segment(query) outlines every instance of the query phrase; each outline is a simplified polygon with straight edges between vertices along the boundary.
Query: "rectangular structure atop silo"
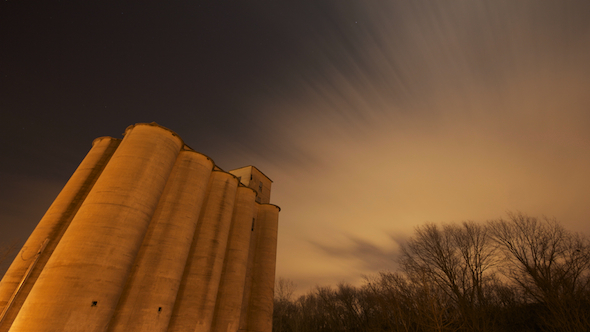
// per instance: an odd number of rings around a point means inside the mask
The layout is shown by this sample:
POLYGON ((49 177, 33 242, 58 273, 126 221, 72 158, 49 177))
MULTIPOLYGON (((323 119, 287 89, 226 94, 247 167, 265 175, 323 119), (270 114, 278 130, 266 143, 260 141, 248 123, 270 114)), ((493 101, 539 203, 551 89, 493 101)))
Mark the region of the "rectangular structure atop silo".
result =
POLYGON ((258 169, 254 166, 245 166, 228 172, 232 174, 238 177, 238 178, 242 184, 254 190, 257 194, 256 201, 259 203, 270 203, 270 199, 271 187, 273 181, 258 169))

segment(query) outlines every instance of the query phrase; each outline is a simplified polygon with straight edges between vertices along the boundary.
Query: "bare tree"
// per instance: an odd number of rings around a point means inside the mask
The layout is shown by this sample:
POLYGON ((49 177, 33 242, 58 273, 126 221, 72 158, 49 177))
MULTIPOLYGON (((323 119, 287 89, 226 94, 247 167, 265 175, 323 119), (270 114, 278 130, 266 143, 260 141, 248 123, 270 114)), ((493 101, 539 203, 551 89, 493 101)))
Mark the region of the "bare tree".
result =
POLYGON ((402 249, 400 264, 404 270, 412 279, 414 283, 424 285, 431 281, 448 296, 462 316, 466 328, 472 331, 486 331, 489 324, 486 322, 485 311, 486 300, 485 287, 486 282, 493 280, 493 272, 491 268, 495 262, 495 248, 492 244, 486 227, 472 222, 465 222, 460 225, 453 224, 440 227, 431 223, 416 228, 415 234, 402 249))
POLYGON ((292 280, 281 277, 278 277, 276 281, 274 296, 276 300, 281 301, 291 301, 297 286, 292 280))
POLYGON ((554 220, 548 219, 539 220, 522 214, 509 214, 509 218, 478 224, 471 222, 441 225, 429 224, 417 227, 415 234, 403 247, 399 258, 401 272, 381 272, 378 276, 367 277, 364 285, 359 287, 343 284, 332 287, 319 287, 293 301, 293 283, 280 277, 277 283, 275 301, 275 323, 272 330, 281 332, 366 331, 425 331, 590 331, 590 240, 585 236, 567 231, 554 220))
POLYGON ((365 297, 366 305, 372 313, 372 322, 382 328, 375 330, 398 331, 403 331, 407 332, 416 330, 418 325, 418 321, 414 304, 416 299, 415 295, 407 279, 399 273, 387 272, 382 272, 377 276, 370 277, 365 275, 365 283, 363 290, 365 297))
POLYGON ((508 221, 503 219, 490 222, 491 231, 494 239, 503 253, 504 258, 501 271, 515 283, 521 290, 524 297, 530 302, 542 304, 550 315, 545 316, 547 325, 555 330, 564 331, 590 331, 590 325, 588 296, 590 292, 590 243, 587 237, 566 231, 556 220, 546 218, 542 220, 519 213, 509 215, 508 221))
POLYGON ((278 332, 285 332, 292 331, 296 312, 296 308, 292 300, 296 287, 295 283, 291 280, 279 277, 276 281, 274 296, 273 317, 273 331, 278 332))

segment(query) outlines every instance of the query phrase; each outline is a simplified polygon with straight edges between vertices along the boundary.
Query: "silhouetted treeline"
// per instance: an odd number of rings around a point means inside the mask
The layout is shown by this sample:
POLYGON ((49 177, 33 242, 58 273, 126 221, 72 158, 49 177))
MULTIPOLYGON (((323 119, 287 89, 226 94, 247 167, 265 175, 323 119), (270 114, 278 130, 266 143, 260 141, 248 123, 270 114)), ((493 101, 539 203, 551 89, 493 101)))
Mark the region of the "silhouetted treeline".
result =
POLYGON ((396 272, 383 272, 369 279, 360 287, 341 284, 334 288, 320 287, 296 299, 292 299, 293 283, 279 278, 275 292, 273 331, 278 332, 337 331, 590 331, 590 245, 588 237, 565 230, 556 220, 545 219, 541 220, 521 214, 510 214, 508 218, 481 224, 469 222, 439 226, 434 224, 426 224, 417 228, 414 235, 402 248, 401 254, 397 258, 401 269, 396 272))

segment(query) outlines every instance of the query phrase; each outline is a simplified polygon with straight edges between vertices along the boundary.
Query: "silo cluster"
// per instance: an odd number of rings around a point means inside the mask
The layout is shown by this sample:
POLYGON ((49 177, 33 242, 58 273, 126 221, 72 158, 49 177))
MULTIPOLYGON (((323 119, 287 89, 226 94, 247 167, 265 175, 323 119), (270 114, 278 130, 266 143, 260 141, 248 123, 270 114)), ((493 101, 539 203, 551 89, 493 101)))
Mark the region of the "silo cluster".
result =
POLYGON ((271 180, 255 167, 249 166, 226 172, 217 167, 211 159, 189 148, 176 133, 152 122, 128 127, 122 140, 109 137, 96 138, 89 152, 43 217, 0 282, 0 332, 49 331, 196 331, 209 332, 251 331, 262 332, 272 330, 272 311, 279 207, 269 204, 271 180))

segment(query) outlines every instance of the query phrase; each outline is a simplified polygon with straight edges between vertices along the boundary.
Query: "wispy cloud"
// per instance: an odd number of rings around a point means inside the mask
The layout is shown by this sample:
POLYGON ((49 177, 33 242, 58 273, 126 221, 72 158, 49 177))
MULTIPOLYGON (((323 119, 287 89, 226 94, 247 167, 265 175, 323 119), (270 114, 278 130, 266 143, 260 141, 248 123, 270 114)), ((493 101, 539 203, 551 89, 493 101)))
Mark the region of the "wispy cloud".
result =
MULTIPOLYGON (((506 210, 522 210, 528 213, 556 216, 569 226, 585 231, 590 230, 583 222, 589 217, 584 199, 590 195, 590 177, 586 171, 590 166, 590 115, 587 111, 590 100, 590 66, 586 59, 590 52, 589 6, 571 2, 453 2, 419 1, 335 9, 319 31, 305 46, 314 54, 292 70, 287 90, 275 85, 271 97, 262 105, 273 139, 270 143, 298 153, 299 157, 282 159, 283 153, 277 155, 279 161, 267 169, 277 180, 274 198, 286 207, 281 217, 281 240, 296 235, 314 245, 300 250, 307 255, 315 254, 325 263, 314 272, 318 278, 325 278, 328 265, 335 271, 346 261, 359 272, 388 267, 386 259, 393 251, 388 233, 410 235, 414 226, 427 221, 444 222, 471 219, 482 221, 500 217, 506 210)), ((304 243, 280 243, 279 254, 293 265, 279 264, 278 274, 287 275, 303 267, 295 257, 304 243)), ((356 278, 344 271, 329 278, 356 278)), ((313 275, 314 267, 308 264, 308 275, 313 275)))

